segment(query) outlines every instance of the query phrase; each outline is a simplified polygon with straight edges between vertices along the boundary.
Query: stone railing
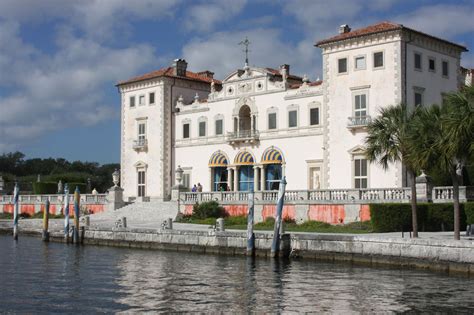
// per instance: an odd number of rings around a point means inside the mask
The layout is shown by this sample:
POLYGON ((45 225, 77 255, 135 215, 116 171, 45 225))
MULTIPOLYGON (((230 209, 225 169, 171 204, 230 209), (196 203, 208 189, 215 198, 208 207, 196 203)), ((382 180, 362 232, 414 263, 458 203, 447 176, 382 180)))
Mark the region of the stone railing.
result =
POLYGON ((353 116, 355 117, 348 117, 347 129, 348 128, 355 128, 364 127, 368 125, 371 121, 371 116, 367 116, 357 117, 353 116))
POLYGON ((255 130, 241 130, 237 132, 228 132, 227 135, 227 140, 229 143, 240 142, 254 142, 259 140, 259 131, 255 130))
MULTIPOLYGON (((285 193, 285 202, 289 204, 304 204, 302 203, 317 204, 358 203, 360 204, 369 203, 394 202, 410 202, 411 191, 409 187, 401 188, 381 188, 359 189, 338 189, 316 190, 287 190, 285 193)), ((186 192, 180 194, 180 201, 186 204, 190 204, 214 200, 224 204, 246 204, 248 201, 248 192, 230 192, 186 192)), ((427 201, 440 202, 448 202, 452 201, 452 187, 434 187, 432 190, 432 197, 427 201)), ((258 191, 254 193, 256 203, 276 203, 278 196, 278 191, 258 191)), ((460 186, 460 202, 474 200, 474 187, 460 186)))
MULTIPOLYGON (((48 201, 52 204, 55 204, 64 202, 64 195, 19 195, 19 202, 21 203, 38 204, 42 204, 48 201)), ((106 199, 107 194, 80 194, 80 204, 106 204, 107 200, 106 199)), ((0 199, 0 203, 7 204, 13 203, 13 195, 3 195, 0 199)), ((74 194, 69 194, 69 202, 72 203, 74 202, 74 194)))
MULTIPOLYGON (((451 202, 453 198, 453 186, 441 186, 439 187, 434 187, 432 193, 432 198, 433 202, 451 202)), ((459 186, 459 200, 462 202, 474 200, 474 186, 459 186)))

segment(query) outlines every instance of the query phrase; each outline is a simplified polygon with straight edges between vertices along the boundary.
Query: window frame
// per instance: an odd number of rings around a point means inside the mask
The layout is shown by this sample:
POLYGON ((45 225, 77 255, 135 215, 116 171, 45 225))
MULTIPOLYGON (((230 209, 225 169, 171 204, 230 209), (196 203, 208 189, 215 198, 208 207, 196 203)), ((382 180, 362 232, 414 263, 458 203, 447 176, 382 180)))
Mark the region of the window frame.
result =
POLYGON ((142 94, 138 96, 138 106, 145 106, 146 104, 146 99, 145 94, 142 94), (143 98, 143 103, 141 103, 141 101, 143 98))
POLYGON ((138 141, 142 140, 146 140, 147 138, 147 125, 146 120, 138 120, 137 123, 137 139, 138 141), (141 126, 143 126, 143 134, 140 129, 141 126))
POLYGON ((415 71, 423 72, 423 54, 421 52, 415 51, 414 50, 413 59, 414 57, 413 62, 414 62, 413 67, 415 71), (417 67, 417 56, 419 56, 419 67, 417 67))
POLYGON ((137 168, 137 197, 145 197, 146 195, 147 179, 146 168, 137 168), (140 178, 140 174, 142 173, 143 175, 143 183, 141 183, 140 178), (140 193, 141 189, 139 188, 143 187, 143 194, 141 195, 140 193))
POLYGON ((352 93, 352 115, 351 117, 359 117, 359 118, 371 116, 369 114, 369 91, 367 90, 357 90, 352 93), (361 95, 365 95, 365 116, 357 116, 355 112, 359 112, 363 111, 359 108, 360 109, 356 109, 356 97, 361 95))
POLYGON ((133 96, 129 96, 129 107, 131 108, 135 108, 137 104, 136 103, 136 97, 134 94, 133 96), (133 105, 131 104, 133 103, 133 105), (132 101, 133 99, 133 102, 132 101))
POLYGON ((202 116, 198 118, 197 130, 197 134, 199 138, 207 137, 208 133, 208 121, 207 117, 202 116), (204 135, 201 135, 201 124, 204 123, 204 135))
POLYGON ((436 73, 436 58, 432 56, 428 56, 428 71, 431 72, 436 73), (430 61, 433 61, 434 67, 434 69, 431 69, 430 66, 430 61))
MULTIPOLYGON (((366 189, 370 187, 369 180, 369 173, 370 165, 367 159, 362 155, 353 155, 352 162, 352 167, 353 171, 352 174, 352 187, 355 189, 366 189), (356 175, 356 171, 357 169, 356 165, 356 161, 365 161, 365 166, 366 174, 364 175, 356 175), (363 186, 361 184, 363 179, 367 180, 366 181, 366 187, 357 187, 356 182, 356 181, 360 179, 359 186, 363 186)), ((362 165, 360 162, 360 172, 362 172, 362 165)))
POLYGON ((148 99, 149 105, 154 105, 156 102, 156 93, 154 92, 149 92, 148 95, 148 99), (151 101, 151 97, 153 94, 153 102, 151 101))
POLYGON ((321 109, 320 105, 316 104, 311 104, 308 109, 308 126, 313 127, 320 126, 321 124, 321 109), (317 114, 318 112, 317 118, 317 122, 316 124, 312 124, 311 121, 311 111, 315 109, 317 109, 317 114))
POLYGON ((182 123, 182 139, 190 139, 191 137, 191 122, 188 120, 184 120, 182 123), (189 126, 188 127, 188 135, 189 136, 185 137, 185 125, 189 126))
POLYGON ((342 57, 337 59, 337 68, 336 66, 337 74, 339 75, 348 74, 349 66, 349 58, 347 57, 342 57), (345 60, 346 62, 346 68, 344 72, 340 72, 340 63, 338 63, 342 60, 345 60))
POLYGON ((217 117, 215 120, 214 126, 215 130, 215 135, 218 136, 222 136, 224 133, 224 119, 221 117, 217 117), (221 131, 220 133, 216 132, 218 131, 217 125, 220 120, 221 124, 221 131))
POLYGON ((441 74, 443 78, 449 78, 449 61, 445 59, 442 59, 441 68, 441 74), (447 67, 446 71, 447 69, 447 74, 444 74, 444 67, 445 63, 447 67))
POLYGON ((384 69, 385 67, 385 52, 384 50, 380 50, 378 51, 374 51, 372 54, 372 69, 375 70, 384 69), (380 66, 375 66, 375 55, 379 53, 383 54, 382 55, 382 65, 380 66))
POLYGON ((418 106, 424 106, 424 94, 425 88, 416 86, 413 86, 413 104, 415 107, 418 106), (416 96, 418 93, 421 97, 421 104, 416 104, 416 96))
POLYGON ((366 70, 367 68, 367 58, 365 54, 363 55, 358 55, 354 56, 354 71, 366 70), (357 59, 361 59, 359 58, 363 58, 364 62, 364 67, 362 68, 357 68, 357 59))
POLYGON ((277 130, 278 128, 277 119, 278 115, 276 111, 272 111, 267 113, 267 130, 277 130), (271 120, 270 119, 270 115, 274 115, 275 119, 274 122, 274 128, 269 128, 271 127, 270 124, 271 120))
POLYGON ((287 119, 288 125, 287 123, 288 129, 293 129, 298 128, 299 124, 298 120, 299 116, 298 112, 298 108, 294 107, 290 107, 292 108, 288 108, 287 113, 287 119), (294 126, 290 126, 290 113, 291 113, 294 112, 296 113, 296 125, 294 126))

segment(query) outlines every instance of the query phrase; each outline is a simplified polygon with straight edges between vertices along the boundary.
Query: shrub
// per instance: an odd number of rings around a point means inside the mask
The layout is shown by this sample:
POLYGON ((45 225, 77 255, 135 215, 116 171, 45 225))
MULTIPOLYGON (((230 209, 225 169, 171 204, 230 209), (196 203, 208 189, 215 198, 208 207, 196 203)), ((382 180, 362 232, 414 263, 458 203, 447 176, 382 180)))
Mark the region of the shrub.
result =
POLYGON ((233 217, 227 217, 225 220, 225 224, 230 226, 235 225, 247 225, 247 217, 245 216, 235 216, 233 217))
POLYGON ((219 205, 219 203, 215 201, 209 201, 207 202, 202 202, 201 204, 197 203, 193 206, 193 212, 192 217, 198 219, 214 218, 225 217, 226 215, 225 209, 219 205))
POLYGON ((57 193, 57 183, 51 182, 33 182, 33 193, 36 194, 53 194, 57 193))
MULTIPOLYGON (((411 230, 412 223, 411 214, 411 208, 410 204, 386 203, 382 204, 370 204, 371 222, 375 232, 382 232, 407 231, 411 230)), ((453 204, 421 203, 417 205, 418 225, 420 231, 432 231, 453 230, 454 220, 454 215, 453 204)), ((461 215, 460 219, 461 223, 461 229, 465 228, 466 222, 466 216, 464 212, 464 205, 461 203, 461 215)))
POLYGON ((325 222, 309 220, 310 221, 306 221, 298 225, 299 228, 304 229, 314 229, 327 228, 331 227, 331 224, 325 222))
POLYGON ((469 202, 464 204, 464 208, 466 217, 466 223, 469 224, 474 224, 474 202, 469 202))

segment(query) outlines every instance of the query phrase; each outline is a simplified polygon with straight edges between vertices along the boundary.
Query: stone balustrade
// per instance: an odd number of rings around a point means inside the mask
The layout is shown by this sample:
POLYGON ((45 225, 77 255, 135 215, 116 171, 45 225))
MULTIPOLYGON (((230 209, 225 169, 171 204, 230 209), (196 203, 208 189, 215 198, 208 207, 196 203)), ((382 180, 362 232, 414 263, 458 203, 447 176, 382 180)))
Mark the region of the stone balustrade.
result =
MULTIPOLYGON (((52 204, 55 204, 64 202, 64 194, 53 194, 49 195, 19 195, 19 203, 38 204, 42 204, 48 201, 52 204)), ((106 199, 107 194, 80 194, 80 204, 106 204, 107 200, 106 199)), ((13 195, 4 195, 0 197, 0 203, 7 204, 13 203, 13 195)), ((74 202, 74 192, 69 195, 69 202, 72 203, 74 202)))
MULTIPOLYGON (((379 188, 357 189, 336 189, 314 190, 287 190, 285 193, 285 202, 288 204, 297 204, 302 203, 319 204, 356 203, 360 204, 390 202, 410 202, 411 191, 409 187, 402 188, 379 188)), ((229 192, 180 192, 180 201, 186 204, 191 204, 213 200, 223 204, 246 204, 248 201, 248 192, 234 191, 229 192)), ((431 197, 426 201, 439 202, 452 202, 452 187, 433 187, 431 197)), ((258 191, 254 193, 256 203, 276 202, 278 197, 278 191, 258 191)), ((461 186, 459 194, 461 202, 474 200, 474 186, 461 186)))

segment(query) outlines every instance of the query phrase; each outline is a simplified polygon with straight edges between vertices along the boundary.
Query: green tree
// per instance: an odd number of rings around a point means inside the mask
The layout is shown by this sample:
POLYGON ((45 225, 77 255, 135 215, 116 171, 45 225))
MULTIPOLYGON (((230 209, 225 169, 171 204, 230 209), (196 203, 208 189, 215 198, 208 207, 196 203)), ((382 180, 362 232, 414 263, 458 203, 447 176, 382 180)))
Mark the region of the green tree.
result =
POLYGON ((411 122, 418 111, 410 112, 405 104, 400 104, 387 107, 380 110, 380 115, 368 125, 368 134, 365 140, 366 150, 366 156, 369 161, 378 163, 386 170, 391 163, 401 162, 405 165, 410 180, 411 194, 410 202, 411 202, 412 221, 413 237, 418 237, 416 193, 415 173, 417 169, 416 165, 411 163, 413 161, 408 159, 409 153, 409 138, 411 122))

